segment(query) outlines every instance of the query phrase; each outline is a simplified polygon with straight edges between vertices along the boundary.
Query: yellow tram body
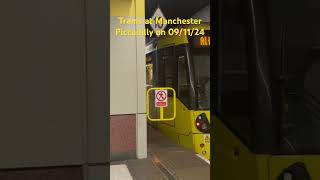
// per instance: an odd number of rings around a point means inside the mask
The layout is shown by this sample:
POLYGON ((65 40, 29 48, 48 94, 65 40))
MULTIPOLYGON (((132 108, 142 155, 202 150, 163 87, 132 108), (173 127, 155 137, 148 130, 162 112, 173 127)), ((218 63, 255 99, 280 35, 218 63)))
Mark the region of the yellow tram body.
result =
POLYGON ((320 165, 320 155, 288 155, 280 155, 260 154, 256 154, 247 147, 223 124, 223 122, 216 117, 212 117, 214 118, 215 126, 213 133, 214 136, 220 138, 215 138, 215 142, 214 159, 216 166, 213 167, 213 174, 212 172, 213 179, 239 179, 254 180, 278 180, 281 173, 287 168, 291 165, 297 162, 304 163, 307 169, 310 174, 311 179, 320 179, 320 174, 318 170, 320 165))
MULTIPOLYGON (((171 121, 157 121, 159 122, 148 121, 153 127, 159 130, 173 141, 178 144, 184 147, 192 150, 201 155, 210 161, 210 131, 205 133, 198 130, 196 126, 196 119, 201 115, 205 115, 205 116, 210 124, 210 106, 206 109, 200 109, 189 107, 179 98, 179 90, 177 90, 176 111, 176 118, 171 121)), ((163 36, 158 38, 153 42, 149 43, 146 47, 147 73, 147 88, 154 87, 162 87, 160 86, 171 87, 163 84, 159 85, 155 85, 155 80, 160 73, 154 72, 156 68, 155 66, 159 66, 154 63, 155 59, 154 57, 161 60, 161 53, 158 53, 159 50, 169 48, 173 48, 173 54, 177 54, 175 47, 182 46, 191 46, 192 41, 189 39, 190 37, 185 35, 177 36, 163 36)), ((199 25, 192 25, 184 26, 182 27, 190 29, 192 28, 203 29, 207 31, 211 30, 209 24, 203 24, 199 25)), ((173 112, 164 112, 169 114, 173 112)), ((207 54, 210 59, 209 53, 207 54)), ((209 52, 209 46, 207 51, 209 52)), ((208 78, 210 76, 208 73, 208 78)), ((170 109, 166 110, 170 111, 170 109)))

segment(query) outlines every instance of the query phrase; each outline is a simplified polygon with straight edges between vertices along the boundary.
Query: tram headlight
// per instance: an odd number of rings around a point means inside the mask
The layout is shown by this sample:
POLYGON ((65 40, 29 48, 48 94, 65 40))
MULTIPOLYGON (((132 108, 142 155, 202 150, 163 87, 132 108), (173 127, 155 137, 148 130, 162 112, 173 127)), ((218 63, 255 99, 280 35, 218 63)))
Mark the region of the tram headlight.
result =
POLYGON ((311 178, 306 168, 305 164, 301 162, 297 162, 286 169, 280 174, 277 180, 311 180, 311 178))
POLYGON ((283 179, 284 180, 293 180, 293 174, 290 172, 284 172, 282 177, 283 179))
POLYGON ((203 113, 198 116, 197 117, 195 123, 196 128, 201 132, 205 133, 209 133, 210 131, 210 124, 207 117, 206 117, 205 113, 203 113))

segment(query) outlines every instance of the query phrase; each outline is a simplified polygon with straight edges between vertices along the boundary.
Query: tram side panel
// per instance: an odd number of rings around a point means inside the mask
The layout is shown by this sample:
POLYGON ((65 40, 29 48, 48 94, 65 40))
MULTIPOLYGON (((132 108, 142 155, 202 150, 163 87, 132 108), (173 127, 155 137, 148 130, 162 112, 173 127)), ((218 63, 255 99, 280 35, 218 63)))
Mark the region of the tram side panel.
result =
MULTIPOLYGON (((196 119, 200 114, 204 113, 208 119, 208 123, 210 123, 210 113, 207 111, 200 111, 192 110, 186 105, 192 102, 190 95, 191 90, 189 81, 192 75, 188 71, 187 61, 185 49, 186 45, 171 46, 152 51, 149 44, 147 47, 147 51, 151 51, 146 55, 149 64, 147 67, 148 80, 150 85, 157 87, 172 87, 176 89, 178 98, 177 99, 177 113, 176 117, 173 121, 155 122, 149 121, 155 128, 160 130, 176 143, 195 151, 210 160, 210 133, 204 133, 199 131, 196 127, 196 119)), ((188 43, 187 39, 177 38, 176 41, 188 43)), ((164 111, 167 114, 172 114, 170 107, 169 109, 164 111)), ((165 42, 160 40, 159 44, 170 44, 169 42, 165 42)), ((166 39, 172 42, 172 39, 166 39)))

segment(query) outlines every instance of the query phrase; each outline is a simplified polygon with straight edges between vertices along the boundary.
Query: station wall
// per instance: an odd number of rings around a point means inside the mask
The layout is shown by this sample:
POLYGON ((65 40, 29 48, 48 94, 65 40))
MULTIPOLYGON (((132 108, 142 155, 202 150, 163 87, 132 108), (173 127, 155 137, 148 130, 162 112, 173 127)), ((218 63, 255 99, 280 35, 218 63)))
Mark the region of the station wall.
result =
POLYGON ((116 36, 116 28, 121 28, 125 30, 134 29, 143 29, 145 25, 127 25, 120 24, 119 17, 134 19, 140 18, 144 19, 144 0, 111 0, 110 5, 110 89, 110 142, 111 160, 125 159, 131 157, 135 157, 142 158, 146 157, 146 105, 145 94, 146 90, 145 51, 145 36, 116 36))

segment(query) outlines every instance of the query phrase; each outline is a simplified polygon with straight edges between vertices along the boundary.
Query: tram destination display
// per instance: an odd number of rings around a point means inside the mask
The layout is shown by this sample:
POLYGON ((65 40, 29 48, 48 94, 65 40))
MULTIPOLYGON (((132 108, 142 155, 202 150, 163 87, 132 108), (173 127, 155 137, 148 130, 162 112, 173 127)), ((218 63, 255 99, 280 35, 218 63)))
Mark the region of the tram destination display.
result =
POLYGON ((206 48, 210 47, 210 36, 205 36, 199 35, 197 36, 193 36, 192 39, 192 46, 195 48, 206 48))

